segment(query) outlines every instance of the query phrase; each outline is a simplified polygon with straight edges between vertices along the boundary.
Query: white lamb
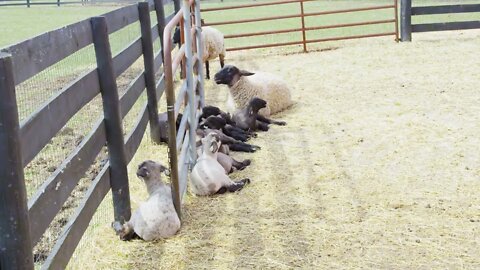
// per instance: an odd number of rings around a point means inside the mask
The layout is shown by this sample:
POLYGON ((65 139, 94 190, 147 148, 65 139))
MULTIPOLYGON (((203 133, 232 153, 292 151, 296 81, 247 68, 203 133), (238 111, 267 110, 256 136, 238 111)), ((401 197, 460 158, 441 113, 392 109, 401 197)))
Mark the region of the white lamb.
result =
POLYGON ((151 160, 147 160, 140 164, 137 171, 137 176, 144 180, 149 194, 148 200, 142 203, 138 209, 133 214, 129 221, 122 225, 117 221, 112 224, 113 228, 122 240, 129 240, 137 236, 146 241, 150 241, 170 237, 174 235, 181 227, 181 223, 175 210, 172 200, 170 185, 165 184, 161 179, 161 173, 168 171, 164 166, 151 160))
POLYGON ((203 196, 215 194, 221 194, 228 191, 233 192, 241 190, 246 184, 251 182, 248 178, 233 182, 228 176, 225 170, 217 160, 217 153, 221 144, 220 140, 216 134, 212 132, 205 136, 202 140, 203 153, 197 160, 192 172, 191 179, 191 190, 194 194, 203 196))
POLYGON ((292 105, 291 94, 290 90, 286 82, 279 77, 269 73, 254 73, 238 69, 237 67, 230 65, 226 65, 214 77, 216 83, 228 85, 230 91, 229 100, 227 105, 230 111, 247 107, 251 99, 255 97, 265 100, 267 102, 267 106, 259 111, 259 114, 266 117, 284 110, 292 105))

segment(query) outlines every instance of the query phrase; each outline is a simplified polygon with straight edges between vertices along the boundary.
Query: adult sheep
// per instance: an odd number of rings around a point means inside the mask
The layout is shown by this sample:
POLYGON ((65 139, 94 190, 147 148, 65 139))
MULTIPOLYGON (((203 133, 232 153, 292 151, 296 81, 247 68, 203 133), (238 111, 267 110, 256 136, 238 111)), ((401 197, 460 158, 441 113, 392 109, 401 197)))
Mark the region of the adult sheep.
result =
POLYGON ((217 73, 215 75, 214 79, 217 84, 223 84, 228 85, 230 92, 229 101, 227 105, 233 111, 234 107, 239 109, 247 107, 251 99, 255 97, 261 98, 267 102, 267 106, 259 111, 259 114, 266 117, 279 112, 291 106, 292 104, 290 89, 284 80, 273 74, 260 72, 254 73, 240 69, 232 65, 226 65, 217 73))
POLYGON ((137 171, 137 176, 144 180, 149 196, 148 200, 142 203, 138 209, 134 211, 130 220, 122 225, 117 221, 111 225, 122 240, 129 240, 137 236, 146 241, 150 241, 170 237, 174 235, 180 228, 181 224, 173 204, 171 194, 171 186, 166 184, 161 180, 161 174, 166 173, 167 168, 160 164, 150 160, 147 160, 140 164, 137 171))
POLYGON ((235 182, 230 179, 225 171, 224 167, 221 166, 217 160, 217 154, 221 143, 219 137, 214 133, 209 133, 206 137, 202 138, 202 146, 203 150, 202 154, 198 159, 192 171, 191 180, 191 189, 194 194, 202 196, 217 194, 221 194, 227 192, 235 192, 240 190, 251 181, 247 178, 235 182))
MULTIPOLYGON (((224 67, 224 61, 226 54, 226 49, 224 43, 224 37, 223 33, 216 29, 212 27, 202 26, 202 30, 201 32, 203 44, 203 62, 205 62, 206 72, 206 78, 210 80, 209 65, 209 61, 219 57, 221 69, 224 67)), ((174 34, 173 39, 174 44, 180 44, 180 29, 177 27, 174 34)), ((201 24, 203 25, 203 19, 201 24)))

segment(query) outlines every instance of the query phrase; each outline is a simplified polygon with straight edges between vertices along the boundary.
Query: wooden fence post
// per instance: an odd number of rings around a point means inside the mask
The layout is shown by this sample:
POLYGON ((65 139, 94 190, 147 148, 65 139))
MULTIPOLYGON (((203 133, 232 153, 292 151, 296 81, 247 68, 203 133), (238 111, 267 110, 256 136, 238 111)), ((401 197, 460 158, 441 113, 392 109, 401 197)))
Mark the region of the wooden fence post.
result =
POLYGON ((411 41, 411 35, 412 29, 411 20, 411 16, 412 0, 401 0, 401 40, 402 42, 411 41))
POLYGON ((178 13, 179 10, 180 12, 181 6, 180 0, 173 0, 174 4, 174 8, 175 14, 178 13))
POLYGON ((19 134, 19 123, 12 62, 11 56, 5 53, 0 53, 0 167, 0 269, 34 269, 30 232, 26 190, 24 179, 24 174, 21 153, 21 148, 19 134))
POLYGON ((142 44, 144 60, 144 67, 145 71, 144 73, 147 92, 150 133, 154 142, 158 144, 160 143, 160 127, 158 119, 158 111, 156 89, 154 65, 154 57, 153 43, 151 31, 151 26, 149 6, 149 2, 138 2, 139 19, 141 28, 142 44))
POLYGON ((165 25, 166 25, 165 17, 165 13, 164 9, 163 0, 154 0, 155 10, 156 12, 158 31, 161 44, 161 50, 162 62, 164 62, 163 56, 164 54, 164 43, 163 41, 164 37, 163 37, 165 25))
POLYGON ((107 28, 106 17, 93 17, 91 20, 93 40, 95 51, 104 112, 107 143, 110 165, 110 182, 113 197, 115 220, 123 222, 130 219, 131 213, 127 167, 122 126, 122 121, 120 111, 118 91, 113 66, 111 50, 107 28))
POLYGON ((303 46, 304 52, 307 52, 306 37, 305 23, 304 8, 304 1, 302 0, 300 2, 301 14, 302 30, 303 42, 303 46))

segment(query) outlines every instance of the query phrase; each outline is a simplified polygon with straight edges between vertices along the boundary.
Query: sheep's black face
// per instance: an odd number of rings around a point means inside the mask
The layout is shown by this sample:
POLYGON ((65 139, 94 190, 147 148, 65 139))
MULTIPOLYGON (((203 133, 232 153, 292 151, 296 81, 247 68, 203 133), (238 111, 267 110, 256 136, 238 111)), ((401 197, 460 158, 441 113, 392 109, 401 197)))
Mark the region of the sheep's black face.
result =
POLYGON ((212 129, 221 129, 226 125, 226 121, 223 118, 214 116, 210 116, 206 119, 205 123, 205 127, 206 126, 212 129))
POLYGON ((209 116, 214 115, 218 115, 222 112, 221 111, 218 107, 212 106, 205 106, 202 110, 203 117, 206 118, 209 116))
POLYGON ((240 71, 237 67, 230 65, 225 65, 220 71, 215 74, 214 79, 217 84, 223 84, 230 85, 236 75, 238 76, 240 75, 240 71))
POLYGON ((153 176, 154 177, 158 177, 162 172, 166 172, 167 168, 161 164, 151 160, 147 160, 143 162, 138 166, 137 174, 138 177, 143 179, 145 180, 149 179, 153 176))
POLYGON ((177 27, 176 26, 172 41, 174 45, 175 44, 180 44, 180 29, 177 27))
POLYGON ((252 107, 253 111, 257 112, 261 109, 266 107, 267 103, 265 100, 256 97, 252 99, 251 98, 250 104, 252 107))

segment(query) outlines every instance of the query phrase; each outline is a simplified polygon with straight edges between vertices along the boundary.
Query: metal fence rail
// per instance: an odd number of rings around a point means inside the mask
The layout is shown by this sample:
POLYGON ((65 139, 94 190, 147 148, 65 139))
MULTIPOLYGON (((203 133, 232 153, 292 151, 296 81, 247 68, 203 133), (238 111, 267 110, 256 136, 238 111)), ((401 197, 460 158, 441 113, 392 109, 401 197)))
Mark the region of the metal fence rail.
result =
POLYGON ((470 4, 450 5, 428 6, 412 7, 412 0, 402 0, 401 5, 401 29, 402 35, 401 37, 402 41, 411 41, 411 36, 412 32, 423 32, 442 31, 457 30, 476 29, 480 29, 480 21, 470 21, 450 22, 411 24, 412 16, 427 15, 435 15, 457 13, 465 13, 480 12, 480 4, 470 4))
POLYGON ((312 0, 288 0, 286 1, 280 1, 263 3, 251 4, 213 8, 207 8, 200 10, 204 12, 221 11, 226 10, 252 8, 274 5, 287 5, 298 4, 300 8, 300 13, 293 14, 236 20, 212 22, 206 22, 204 26, 215 26, 248 23, 266 21, 272 21, 296 18, 300 18, 302 28, 279 29, 270 31, 266 31, 247 33, 229 33, 224 36, 225 39, 239 38, 252 36, 271 35, 285 33, 293 33, 297 32, 302 34, 302 39, 288 42, 282 42, 227 48, 227 51, 232 51, 274 47, 296 45, 302 45, 305 52, 307 51, 307 44, 330 41, 372 37, 387 36, 395 36, 395 40, 399 41, 398 26, 398 7, 397 0, 392 0, 392 5, 384 5, 358 8, 337 10, 305 13, 304 3, 314 1, 312 0), (392 19, 384 20, 379 20, 319 26, 306 26, 305 18, 335 14, 341 14, 368 11, 383 9, 392 9, 392 19), (306 34, 309 31, 360 26, 369 25, 375 24, 392 24, 393 28, 391 32, 374 33, 367 35, 355 35, 317 39, 307 39, 306 34))
POLYGON ((164 70, 166 86, 167 110, 169 126, 175 127, 177 118, 180 112, 181 104, 184 103, 183 117, 180 125, 178 135, 175 128, 169 129, 169 156, 171 172, 172 192, 175 208, 180 218, 181 216, 181 205, 183 196, 186 192, 188 171, 192 168, 196 161, 196 128, 200 112, 199 108, 204 106, 203 52, 202 48, 200 16, 200 0, 184 0, 182 10, 177 13, 165 27, 164 34, 164 70), (172 40, 169 38, 176 25, 182 26, 181 31, 181 38, 182 44, 176 54, 172 56, 172 40), (173 81, 173 76, 182 65, 182 60, 184 64, 182 75, 185 77, 185 81, 181 85, 176 98, 175 95, 173 81), (190 20, 193 16, 194 20, 190 20))

